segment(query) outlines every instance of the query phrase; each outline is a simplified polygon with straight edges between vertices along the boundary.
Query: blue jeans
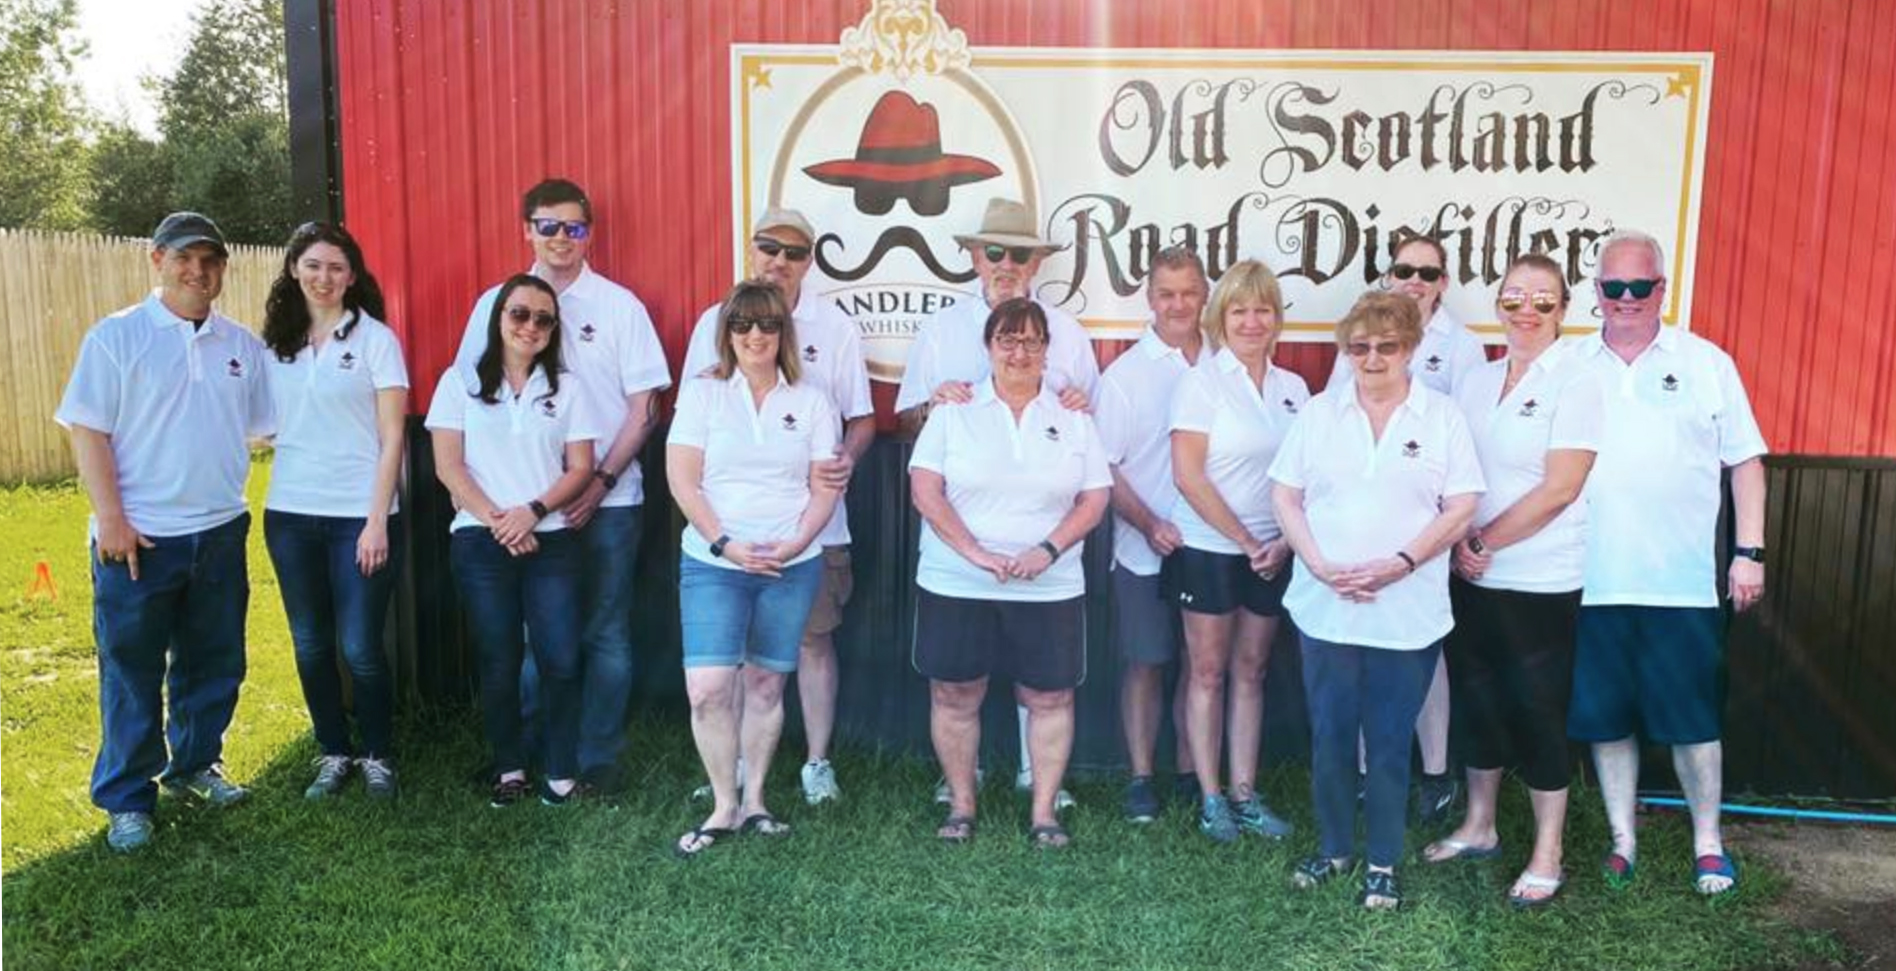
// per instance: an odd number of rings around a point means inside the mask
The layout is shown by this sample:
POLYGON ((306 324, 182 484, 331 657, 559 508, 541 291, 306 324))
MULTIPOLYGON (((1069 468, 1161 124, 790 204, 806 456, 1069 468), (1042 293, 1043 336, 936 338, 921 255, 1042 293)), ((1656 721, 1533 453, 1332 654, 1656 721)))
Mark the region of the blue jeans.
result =
POLYGON ((767 671, 786 674, 796 671, 801 641, 822 580, 823 563, 821 555, 781 569, 781 577, 773 578, 734 569, 706 564, 681 553, 679 600, 680 604, 683 664, 684 668, 753 665, 767 671))
POLYGON ((152 812, 156 802, 155 778, 178 779, 217 765, 246 671, 245 626, 249 590, 245 546, 251 517, 246 513, 228 523, 189 535, 148 538, 153 547, 139 550, 140 579, 133 581, 124 562, 100 563, 93 548, 94 630, 99 662, 102 740, 90 784, 93 803, 108 812, 152 812))
POLYGON ((484 527, 457 529, 451 536, 450 558, 466 618, 468 635, 475 647, 484 727, 492 752, 495 774, 526 770, 527 749, 522 736, 520 677, 523 655, 530 642, 543 687, 546 731, 545 774, 556 779, 576 777, 575 755, 579 721, 579 597, 581 562, 576 538, 566 529, 537 533, 538 552, 518 557, 512 555, 484 527))
POLYGON ((371 577, 364 577, 356 563, 356 548, 367 519, 317 516, 266 509, 264 516, 265 541, 276 573, 295 650, 297 669, 316 740, 324 755, 349 756, 354 754, 336 658, 338 647, 350 672, 356 720, 362 736, 362 752, 371 757, 387 757, 391 751, 393 693, 391 670, 383 650, 382 633, 397 574, 401 549, 398 519, 391 518, 388 529, 390 548, 389 561, 371 577))
MULTIPOLYGON (((631 617, 637 554, 642 528, 641 506, 602 507, 577 535, 582 562, 581 599, 584 624, 581 647, 582 693, 577 763, 583 776, 613 769, 623 749, 634 671, 631 617)), ((538 746, 539 675, 531 655, 521 671, 522 711, 532 747, 538 746)))
POLYGON ((1334 858, 1353 857, 1356 814, 1356 748, 1359 730, 1363 739, 1368 773, 1365 801, 1368 864, 1380 867, 1395 867, 1403 852, 1414 727, 1442 649, 1439 641, 1422 650, 1404 651, 1340 644, 1301 636, 1303 671, 1312 735, 1312 787, 1322 855, 1334 858))

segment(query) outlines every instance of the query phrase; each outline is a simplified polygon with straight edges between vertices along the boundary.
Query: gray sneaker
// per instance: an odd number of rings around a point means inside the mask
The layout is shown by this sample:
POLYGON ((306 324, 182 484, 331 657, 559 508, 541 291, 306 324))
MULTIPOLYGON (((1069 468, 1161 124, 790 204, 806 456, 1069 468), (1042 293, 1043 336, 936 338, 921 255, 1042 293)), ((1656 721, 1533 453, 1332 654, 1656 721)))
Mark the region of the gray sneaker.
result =
POLYGON ((106 838, 108 845, 115 851, 130 852, 143 847, 150 841, 154 827, 152 816, 148 813, 132 811, 109 814, 109 826, 106 838))
POLYGON ((344 785, 351 771, 353 760, 347 755, 324 755, 315 759, 313 764, 317 766, 317 774, 314 780, 306 789, 304 794, 306 799, 322 799, 337 793, 344 785))
POLYGON ((1129 823, 1142 824, 1153 822, 1160 812, 1160 803, 1149 776, 1139 776, 1132 778, 1126 789, 1123 801, 1123 816, 1129 823))
POLYGON ((1199 820, 1199 827, 1202 832, 1216 842, 1223 844, 1235 842, 1239 837, 1239 829, 1229 802, 1223 795, 1211 794, 1205 796, 1202 802, 1199 820))
POLYGON ((356 765, 364 776, 366 792, 372 799, 393 799, 398 793, 395 770, 389 761, 381 758, 365 757, 356 760, 356 765))
POLYGON ((836 781, 834 768, 827 759, 805 763, 800 772, 800 780, 806 803, 813 806, 826 802, 840 799, 840 789, 836 781))
POLYGON ((219 807, 229 806, 244 799, 249 794, 246 789, 224 778, 221 767, 213 766, 183 778, 167 781, 165 787, 176 793, 190 796, 210 806, 219 807))
POLYGON ((1274 813, 1255 793, 1248 797, 1231 803, 1232 813, 1238 826, 1242 831, 1281 841, 1294 833, 1294 826, 1274 813))

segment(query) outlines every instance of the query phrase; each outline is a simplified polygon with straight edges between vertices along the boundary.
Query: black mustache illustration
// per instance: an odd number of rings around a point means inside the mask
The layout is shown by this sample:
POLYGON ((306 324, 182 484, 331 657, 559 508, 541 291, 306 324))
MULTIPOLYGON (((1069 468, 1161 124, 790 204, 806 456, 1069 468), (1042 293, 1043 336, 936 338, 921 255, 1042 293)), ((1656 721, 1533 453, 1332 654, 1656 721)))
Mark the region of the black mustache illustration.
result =
POLYGON ((879 236, 867 256, 854 268, 844 268, 833 261, 827 251, 833 243, 840 258, 844 244, 839 234, 827 233, 820 236, 814 247, 816 263, 826 276, 840 282, 853 282, 869 275, 891 251, 904 248, 913 252, 936 277, 946 282, 959 284, 971 281, 977 276, 972 267, 964 271, 954 271, 944 267, 931 250, 926 239, 915 228, 898 225, 887 230, 879 236))

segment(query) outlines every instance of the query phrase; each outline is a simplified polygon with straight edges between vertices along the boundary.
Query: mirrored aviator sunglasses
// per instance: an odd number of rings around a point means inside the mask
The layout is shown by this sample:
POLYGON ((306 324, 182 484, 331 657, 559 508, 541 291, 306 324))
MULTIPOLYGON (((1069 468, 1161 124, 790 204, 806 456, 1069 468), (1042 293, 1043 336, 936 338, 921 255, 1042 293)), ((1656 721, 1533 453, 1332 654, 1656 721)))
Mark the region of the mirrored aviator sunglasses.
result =
POLYGON ((1662 280, 1658 279, 1636 279, 1632 280, 1599 280, 1599 290, 1609 300, 1623 299, 1630 293, 1632 299, 1639 300, 1648 299, 1662 280))
POLYGON ((1502 312, 1511 314, 1531 305, 1536 312, 1543 315, 1552 313, 1560 307, 1559 295, 1549 291, 1537 291, 1530 295, 1520 290, 1509 290, 1502 292, 1497 301, 1497 306, 1502 312))
POLYGON ((573 220, 562 220, 551 218, 536 218, 531 220, 534 231, 538 236, 551 239, 563 231, 568 239, 577 241, 587 239, 590 233, 589 224, 583 221, 573 220))

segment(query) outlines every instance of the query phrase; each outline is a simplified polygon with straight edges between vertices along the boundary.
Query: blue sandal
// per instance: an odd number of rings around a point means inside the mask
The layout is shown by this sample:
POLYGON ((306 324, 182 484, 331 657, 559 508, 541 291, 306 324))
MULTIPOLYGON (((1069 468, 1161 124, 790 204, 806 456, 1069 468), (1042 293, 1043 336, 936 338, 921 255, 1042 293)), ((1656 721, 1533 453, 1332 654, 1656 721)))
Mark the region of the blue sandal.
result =
POLYGON ((1729 893, 1738 889, 1739 874, 1735 863, 1727 854, 1707 854, 1697 857, 1694 868, 1694 878, 1695 888, 1703 896, 1714 897, 1729 893), (1706 880, 1722 878, 1731 881, 1721 889, 1707 889, 1706 880))

